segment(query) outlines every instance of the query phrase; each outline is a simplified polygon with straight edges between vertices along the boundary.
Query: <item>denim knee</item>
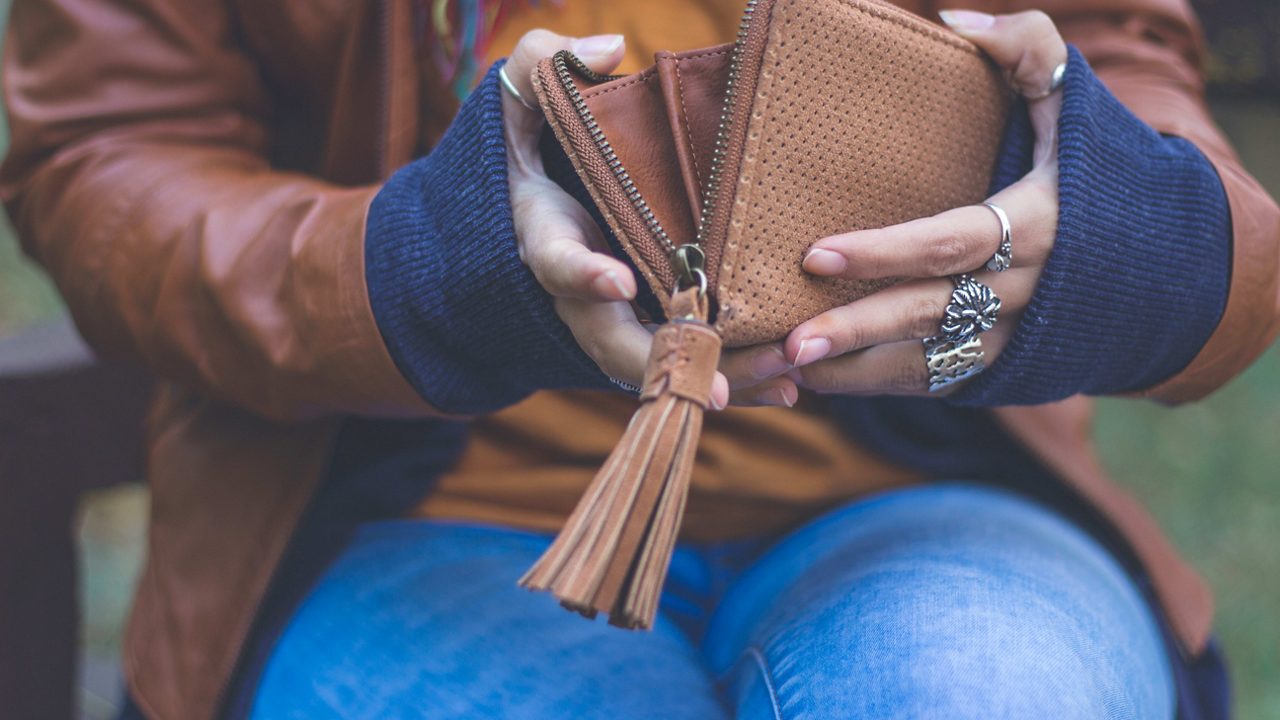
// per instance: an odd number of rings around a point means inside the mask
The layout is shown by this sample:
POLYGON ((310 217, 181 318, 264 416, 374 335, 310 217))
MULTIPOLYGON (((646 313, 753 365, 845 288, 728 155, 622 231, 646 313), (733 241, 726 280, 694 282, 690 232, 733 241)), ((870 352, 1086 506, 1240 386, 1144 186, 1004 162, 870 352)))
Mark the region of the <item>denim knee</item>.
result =
POLYGON ((890 502, 845 528, 836 523, 824 529, 824 548, 807 557, 801 547, 764 561, 806 566, 783 587, 772 588, 773 604, 752 625, 729 677, 740 718, 842 717, 1057 718, 1172 718, 1173 702, 1166 657, 1152 616, 1130 581, 1101 548, 1059 518, 1031 504, 983 489, 921 491, 908 505, 890 502))

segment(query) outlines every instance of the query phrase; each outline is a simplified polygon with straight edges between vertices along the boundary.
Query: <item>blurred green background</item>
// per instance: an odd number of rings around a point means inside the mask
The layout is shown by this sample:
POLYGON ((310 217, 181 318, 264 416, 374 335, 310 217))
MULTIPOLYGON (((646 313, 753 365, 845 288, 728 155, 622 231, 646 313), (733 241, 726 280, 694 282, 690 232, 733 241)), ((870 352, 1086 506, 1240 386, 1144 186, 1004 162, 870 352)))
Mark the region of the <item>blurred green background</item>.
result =
MULTIPOLYGON (((1181 548, 1207 576, 1219 596, 1218 629, 1231 657, 1241 718, 1280 718, 1280 482, 1280 347, 1274 347, 1244 375, 1206 401, 1176 410, 1132 400, 1101 400, 1096 435, 1110 470, 1151 508, 1181 548)), ((119 681, 117 657, 122 621, 140 562, 145 530, 146 494, 142 487, 103 491, 84 499, 80 526, 84 601, 82 711, 86 718, 111 718, 118 702, 119 681)), ((1276 57, 1280 57, 1280 4, 1274 0, 1205 0, 1201 5, 1218 43, 1211 70, 1219 89, 1213 100, 1215 114, 1253 173, 1280 197, 1280 99, 1276 57)), ((22 257, 7 223, 0 219, 0 335, 62 312, 58 297, 41 272, 22 257)), ((0 120, 0 155, 5 150, 7 133, 0 120)), ((0 18, 7 11, 8 0, 0 0, 0 18)))

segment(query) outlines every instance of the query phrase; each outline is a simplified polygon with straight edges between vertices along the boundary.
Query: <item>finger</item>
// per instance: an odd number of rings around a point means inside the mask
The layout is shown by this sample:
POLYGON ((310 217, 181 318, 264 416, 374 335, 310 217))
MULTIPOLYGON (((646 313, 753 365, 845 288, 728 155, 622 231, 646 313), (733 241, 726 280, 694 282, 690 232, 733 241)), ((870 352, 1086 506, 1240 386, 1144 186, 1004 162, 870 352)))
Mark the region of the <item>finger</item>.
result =
POLYGON ((734 391, 730 396, 730 403, 735 406, 746 407, 758 407, 765 406, 793 408, 798 399, 799 391, 794 381, 787 377, 777 377, 747 388, 734 391))
MULTIPOLYGON (((521 239, 520 246, 522 258, 534 274, 539 283, 553 296, 588 300, 607 301, 630 300, 636 296, 636 282, 633 274, 626 264, 611 255, 590 250, 591 239, 584 233, 595 226, 542 206, 542 213, 537 221, 521 222, 521 226, 529 228, 521 239)), ((519 207, 516 214, 524 216, 525 208, 519 207)))
POLYGON ((757 385, 764 381, 781 375, 792 367, 783 354, 782 344, 777 343, 725 351, 722 355, 719 367, 727 378, 730 388, 735 391, 757 385))
POLYGON ((1054 68, 1067 61, 1067 47, 1053 21, 1045 12, 1034 10, 998 16, 966 10, 944 10, 938 14, 951 28, 985 51, 1007 73, 1015 87, 1025 95, 1033 98, 1042 95, 1050 85, 1054 68))
POLYGON ((502 71, 519 95, 519 100, 511 92, 503 91, 502 98, 509 157, 518 172, 541 171, 541 161, 537 151, 537 145, 543 121, 542 113, 531 111, 529 106, 536 106, 538 99, 533 89, 532 75, 538 61, 564 49, 572 50, 591 68, 600 72, 609 72, 621 62, 624 51, 623 37, 619 35, 606 35, 577 38, 563 36, 544 29, 528 31, 520 40, 502 71))
MULTIPOLYGON (((877 395, 942 396, 958 390, 964 383, 957 383, 943 390, 931 393, 928 389, 929 375, 923 343, 914 340, 876 346, 793 370, 788 374, 799 386, 825 394, 860 395, 872 396, 877 395)), ((1011 332, 1012 323, 1009 327, 995 329, 981 335, 985 366, 990 367, 1004 347, 1011 332)))
MULTIPOLYGON (((813 275, 851 279, 875 279, 897 277, 943 277, 982 268, 998 249, 1002 235, 1001 225, 993 210, 982 205, 971 205, 885 228, 870 229, 831 236, 817 241, 803 260, 802 268, 813 275)), ((1051 248, 1057 213, 1057 196, 1038 182, 1020 180, 988 200, 1004 209, 1009 218, 1014 242, 1013 266, 1037 266, 1042 264, 1051 248)))
MULTIPOLYGON (((556 302, 557 314, 570 329, 581 348, 608 377, 638 387, 642 386, 653 337, 638 320, 631 306, 622 302, 602 303, 560 297, 556 302)), ((728 406, 730 398, 729 382, 722 372, 717 371, 712 382, 710 404, 712 410, 721 410, 728 406)))
MULTIPOLYGON (((638 387, 642 383, 653 336, 639 323, 633 310, 627 303, 618 302, 604 303, 568 298, 557 298, 555 302, 558 315, 569 328, 582 349, 607 376, 638 387)), ((727 382, 723 393, 727 399, 727 382)))
MULTIPOLYGON (((938 335, 954 287, 950 280, 931 279, 906 282, 872 294, 851 303, 831 309, 796 327, 784 341, 784 355, 796 368, 875 346, 938 335)), ((1007 325, 1022 312, 1034 291, 1037 278, 1036 268, 1025 268, 999 273, 981 273, 978 279, 990 287, 1001 302, 996 328, 1007 325)))
MULTIPOLYGON (((865 280, 898 277, 930 278, 981 269, 999 247, 1002 235, 1000 222, 992 210, 981 205, 971 205, 893 226, 835 235, 816 241, 802 262, 803 269, 813 275, 865 280)), ((1044 191, 1037 183, 1019 181, 989 200, 1003 208, 1009 217, 1015 243, 1013 258, 1015 266, 1031 266, 1041 264, 1047 255, 1056 221, 1056 197, 1044 191)))
POLYGON ((995 16, 970 11, 950 10, 939 12, 942 19, 955 30, 988 53, 998 65, 1005 70, 1016 89, 1028 99, 1031 119, 1036 135, 1034 154, 1035 165, 1051 162, 1056 155, 1057 120, 1061 112, 1062 92, 1050 92, 1054 70, 1068 59, 1067 46, 1049 15, 1037 10, 995 16))
POLYGON ((609 73, 622 61, 624 53, 624 39, 622 35, 613 34, 574 38, 560 35, 545 29, 534 29, 525 34, 514 49, 506 66, 506 72, 511 82, 527 101, 536 102, 532 77, 533 71, 540 60, 551 56, 561 50, 570 50, 590 68, 598 73, 609 73))
POLYGON ((723 373, 717 371, 713 380, 711 396, 711 409, 719 411, 724 409, 729 405, 731 396, 729 384, 727 379, 723 373))

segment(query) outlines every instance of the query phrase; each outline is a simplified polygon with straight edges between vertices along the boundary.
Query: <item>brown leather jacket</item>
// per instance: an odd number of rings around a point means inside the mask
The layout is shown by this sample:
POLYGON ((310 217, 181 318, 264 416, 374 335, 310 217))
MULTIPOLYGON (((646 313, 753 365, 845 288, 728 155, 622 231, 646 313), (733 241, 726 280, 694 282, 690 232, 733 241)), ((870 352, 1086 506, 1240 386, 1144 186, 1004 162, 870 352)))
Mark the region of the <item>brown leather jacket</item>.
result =
MULTIPOLYGON (((3 79, 13 145, 0 174, 0 190, 27 250, 52 274, 85 337, 103 354, 137 358, 164 379, 150 418, 149 478, 153 500, 148 562, 139 586, 124 650, 130 690, 148 715, 166 718, 213 717, 268 581, 325 464, 342 416, 419 416, 433 412, 398 373, 379 336, 367 299, 362 252, 365 213, 381 179, 412 158, 424 133, 419 72, 411 28, 412 0, 17 0, 11 13, 3 79)), ((1190 139, 1212 159, 1227 189, 1234 225, 1234 270, 1228 306, 1219 328, 1188 369, 1148 393, 1171 403, 1199 398, 1232 378, 1270 344, 1280 323, 1280 210, 1242 167, 1203 106, 1199 33, 1185 0, 968 0, 958 4, 995 12, 1036 6, 1050 11, 1117 96, 1156 129, 1190 139)), ((1211 626, 1212 600, 1202 581, 1174 552, 1142 508, 1106 481, 1089 445, 1089 404, 1076 398, 1049 406, 998 411, 998 416, 1041 460, 1109 516, 1145 563, 1184 651, 1199 651, 1211 626)), ((904 7, 924 14, 936 9, 928 0, 901 0, 904 7)))

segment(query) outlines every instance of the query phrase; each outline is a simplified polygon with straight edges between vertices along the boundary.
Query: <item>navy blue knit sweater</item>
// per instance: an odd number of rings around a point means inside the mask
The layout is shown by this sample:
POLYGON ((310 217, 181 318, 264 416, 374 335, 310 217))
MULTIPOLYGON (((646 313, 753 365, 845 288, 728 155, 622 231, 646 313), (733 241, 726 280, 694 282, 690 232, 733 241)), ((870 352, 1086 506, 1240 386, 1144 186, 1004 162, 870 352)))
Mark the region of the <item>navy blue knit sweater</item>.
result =
MULTIPOLYGON (((1068 68, 1060 127, 1060 208, 1058 236, 1038 287, 1010 343, 995 363, 950 400, 955 404, 984 406, 1052 401, 1078 393, 1105 394, 1145 388, 1171 376, 1188 364, 1214 330, 1225 306, 1229 281, 1231 227, 1225 194, 1212 166, 1189 141, 1160 135, 1132 115, 1103 86, 1074 48, 1068 68)), ((367 277, 374 314, 394 360, 416 389, 434 406, 458 414, 486 413, 514 403, 538 389, 610 386, 555 314, 550 300, 518 257, 508 198, 501 98, 494 70, 464 104, 448 133, 431 153, 395 173, 373 202, 366 230, 367 277)), ((1024 110, 1013 114, 999 161, 996 187, 1014 182, 1030 168, 1032 133, 1024 110)))

